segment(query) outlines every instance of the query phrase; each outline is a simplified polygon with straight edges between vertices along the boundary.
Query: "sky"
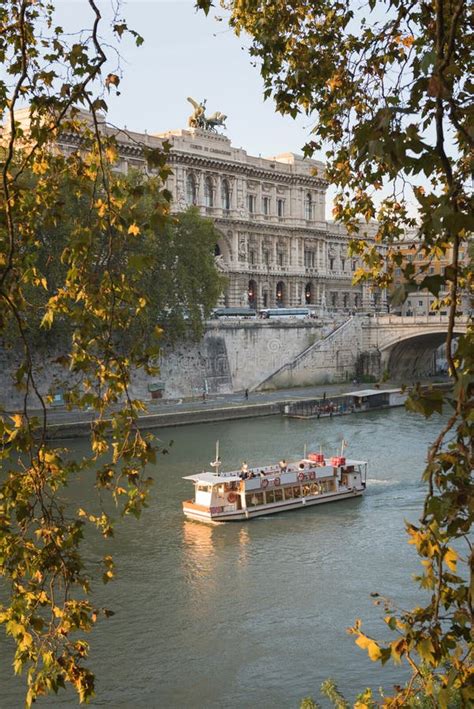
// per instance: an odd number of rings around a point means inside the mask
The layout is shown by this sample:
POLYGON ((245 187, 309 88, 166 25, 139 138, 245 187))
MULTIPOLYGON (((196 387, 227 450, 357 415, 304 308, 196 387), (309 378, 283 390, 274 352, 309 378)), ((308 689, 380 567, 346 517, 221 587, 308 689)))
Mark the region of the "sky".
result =
MULTIPOLYGON (((144 44, 137 49, 130 40, 123 42, 120 48, 122 76, 119 97, 109 95, 109 120, 116 125, 141 132, 163 132, 170 129, 186 128, 187 119, 193 110, 185 97, 190 96, 197 100, 207 99, 207 113, 220 111, 228 116, 225 133, 235 147, 243 148, 251 155, 271 156, 288 151, 300 153, 308 134, 307 119, 301 118, 295 121, 276 113, 272 101, 263 101, 263 84, 258 69, 252 66, 242 38, 237 38, 224 22, 218 22, 210 15, 195 11, 193 0, 129 0, 123 3, 123 14, 129 25, 144 37, 144 44)), ((83 27, 85 18, 90 19, 86 0, 56 0, 60 20, 64 27, 83 27)), ((96 0, 104 15, 109 11, 111 0, 96 0)))

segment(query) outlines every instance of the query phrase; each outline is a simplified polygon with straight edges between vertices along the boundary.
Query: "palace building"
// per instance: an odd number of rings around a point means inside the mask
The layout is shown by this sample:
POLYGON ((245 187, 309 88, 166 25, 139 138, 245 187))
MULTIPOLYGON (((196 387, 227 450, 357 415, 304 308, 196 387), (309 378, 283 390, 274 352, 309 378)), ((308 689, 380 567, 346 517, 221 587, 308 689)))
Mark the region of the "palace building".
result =
MULTIPOLYGON (((227 277, 227 287, 220 304, 230 307, 250 306, 255 308, 313 306, 324 311, 386 311, 386 292, 374 292, 366 285, 352 286, 352 277, 359 263, 348 255, 348 236, 344 228, 325 219, 327 182, 324 176, 324 164, 292 153, 286 153, 267 158, 250 156, 244 149, 233 147, 229 138, 209 128, 195 127, 156 134, 142 133, 105 127, 105 132, 115 134, 120 154, 119 170, 144 168, 143 147, 158 148, 165 139, 171 144, 169 162, 172 172, 167 185, 173 197, 173 209, 178 212, 194 204, 202 214, 213 219, 220 236, 215 248, 217 266, 227 277)), ((61 139, 60 148, 66 152, 77 149, 77 135, 66 136, 61 139)), ((16 117, 25 124, 28 120, 28 108, 22 117, 20 111, 16 117)), ((363 237, 370 239, 374 231, 369 224, 363 237)))

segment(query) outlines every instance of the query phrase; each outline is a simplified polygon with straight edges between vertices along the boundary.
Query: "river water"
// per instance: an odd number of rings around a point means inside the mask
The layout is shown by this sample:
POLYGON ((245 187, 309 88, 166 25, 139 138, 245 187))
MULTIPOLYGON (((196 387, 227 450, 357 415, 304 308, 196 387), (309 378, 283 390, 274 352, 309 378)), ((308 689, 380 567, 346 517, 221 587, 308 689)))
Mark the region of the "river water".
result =
MULTIPOLYGON (((298 707, 301 698, 310 695, 321 701, 317 688, 326 677, 334 677, 349 700, 368 685, 388 687, 404 679, 403 669, 371 663, 345 630, 359 617, 365 630, 379 638, 393 639, 382 620, 383 608, 373 606, 372 591, 393 597, 401 607, 409 607, 421 597, 410 576, 419 569, 415 551, 405 542, 404 519, 417 520, 425 491, 420 479, 428 443, 434 439, 442 423, 439 416, 427 421, 400 408, 323 420, 291 420, 277 417, 181 427, 158 432, 164 442, 175 439, 169 455, 160 458, 150 504, 140 520, 122 521, 114 539, 104 547, 91 539, 86 542, 85 557, 93 563, 104 553, 113 553, 117 564, 117 581, 95 589, 94 603, 112 608, 117 614, 98 626, 90 638, 92 645, 91 663, 97 674, 97 696, 91 706, 121 708, 191 708, 298 707), (336 455, 342 436, 348 443, 347 456, 369 461, 368 489, 364 497, 242 522, 209 526, 182 518, 181 501, 192 496, 192 484, 181 477, 208 467, 218 438, 224 469, 238 468, 243 459, 258 466, 283 457, 290 461, 302 455, 304 446, 336 455)), ((23 680, 11 677, 9 649, 2 637, 0 644, 0 708, 11 709, 22 706, 23 680)), ((55 699, 40 700, 37 706, 75 706, 74 694, 65 691, 55 699)), ((81 498, 88 485, 70 492, 83 505, 81 498)))

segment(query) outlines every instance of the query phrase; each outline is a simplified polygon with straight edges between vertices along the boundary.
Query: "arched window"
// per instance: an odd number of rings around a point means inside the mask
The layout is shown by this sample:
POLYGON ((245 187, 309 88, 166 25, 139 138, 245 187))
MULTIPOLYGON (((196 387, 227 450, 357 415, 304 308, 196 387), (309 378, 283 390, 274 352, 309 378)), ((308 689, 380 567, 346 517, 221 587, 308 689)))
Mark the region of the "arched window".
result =
POLYGON ((197 193, 196 180, 194 175, 191 173, 187 175, 186 184, 186 191, 187 203, 190 205, 197 205, 197 193))
POLYGON ((222 208, 226 210, 230 210, 231 206, 231 200, 230 189, 228 181, 225 177, 222 181, 222 208))
POLYGON ((313 204, 312 197, 310 193, 307 193, 305 197, 305 219, 309 221, 313 220, 313 204))
POLYGON ((283 306, 284 302, 284 283, 281 281, 279 281, 276 286, 276 302, 277 306, 283 306))
POLYGON ((254 308, 256 308, 257 302, 257 284, 254 280, 250 280, 248 284, 248 303, 249 307, 254 308))
POLYGON ((221 250, 218 244, 216 243, 214 247, 214 256, 216 256, 216 257, 221 255, 221 250))
POLYGON ((205 203, 205 207, 214 207, 214 188, 212 178, 208 176, 205 179, 204 189, 205 203))
POLYGON ((307 304, 311 304, 312 302, 312 287, 310 282, 306 284, 305 289, 305 303, 307 304))

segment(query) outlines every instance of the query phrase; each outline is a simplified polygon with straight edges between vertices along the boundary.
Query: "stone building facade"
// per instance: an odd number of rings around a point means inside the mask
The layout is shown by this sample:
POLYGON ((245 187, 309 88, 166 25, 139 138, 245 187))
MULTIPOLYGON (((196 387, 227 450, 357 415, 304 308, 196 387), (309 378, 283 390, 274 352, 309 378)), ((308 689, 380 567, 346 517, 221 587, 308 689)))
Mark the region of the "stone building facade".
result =
MULTIPOLYGON (((260 308, 311 306, 322 312, 386 311, 386 292, 374 292, 366 285, 352 286, 352 276, 358 265, 356 260, 348 255, 348 236, 343 227, 325 220, 327 182, 324 177, 324 164, 292 153, 285 153, 269 158, 249 156, 244 149, 234 147, 228 137, 210 130, 191 128, 158 134, 141 133, 114 129, 104 124, 104 131, 115 134, 118 143, 120 159, 117 170, 144 169, 143 146, 151 148, 159 147, 165 139, 171 144, 169 160, 172 172, 167 185, 172 194, 174 210, 178 212, 195 204, 202 214, 212 218, 220 235, 215 251, 218 268, 226 274, 228 284, 220 302, 223 306, 260 308)), ((77 136, 62 137, 60 148, 66 152, 77 149, 77 136)), ((28 120, 28 108, 17 114, 17 119, 24 123, 28 120)), ((365 230, 364 238, 372 239, 370 224, 365 230)))
POLYGON ((226 136, 200 129, 169 131, 156 137, 171 142, 170 162, 173 172, 168 184, 177 212, 192 204, 197 205, 202 214, 211 217, 221 235, 216 247, 217 264, 228 277, 228 285, 221 304, 229 307, 248 306, 258 308, 313 306, 332 311, 372 310, 385 307, 385 294, 374 294, 365 286, 353 287, 351 281, 358 263, 348 256, 348 236, 343 228, 325 220, 327 182, 323 176, 325 166, 321 163, 288 152, 271 158, 252 157, 241 148, 234 148, 226 136))

